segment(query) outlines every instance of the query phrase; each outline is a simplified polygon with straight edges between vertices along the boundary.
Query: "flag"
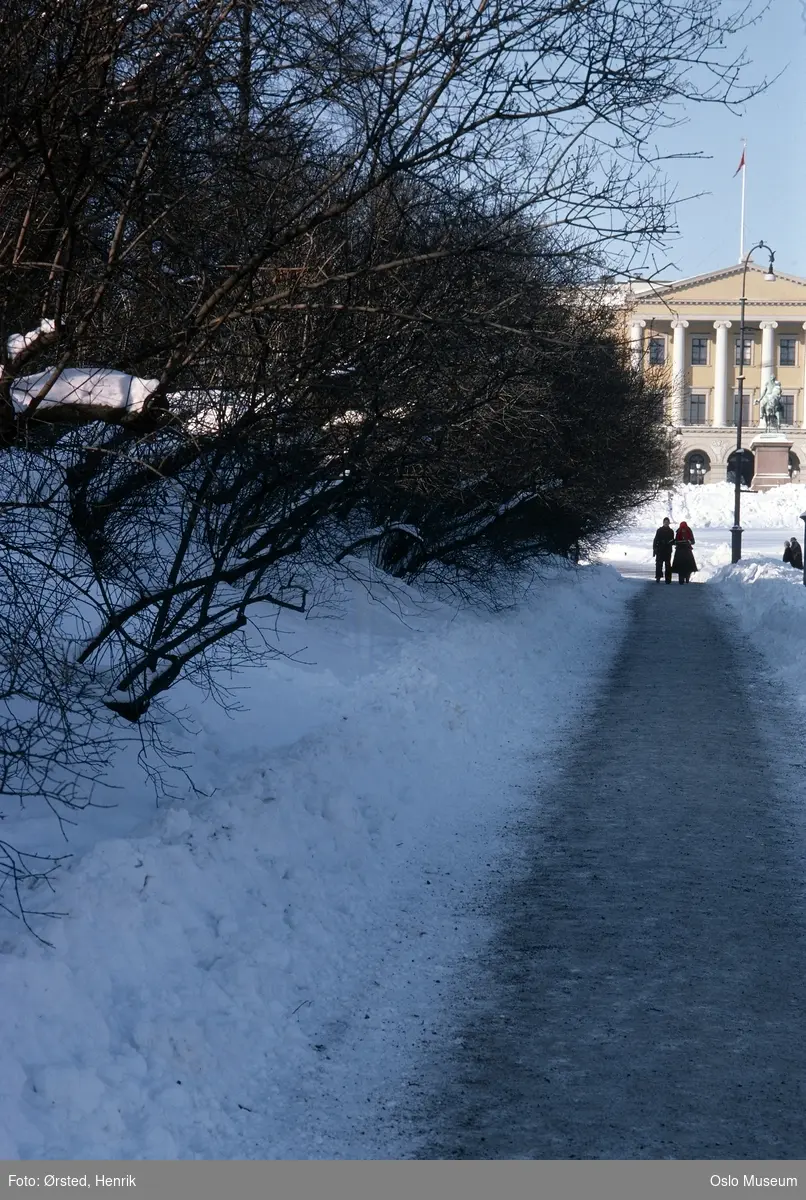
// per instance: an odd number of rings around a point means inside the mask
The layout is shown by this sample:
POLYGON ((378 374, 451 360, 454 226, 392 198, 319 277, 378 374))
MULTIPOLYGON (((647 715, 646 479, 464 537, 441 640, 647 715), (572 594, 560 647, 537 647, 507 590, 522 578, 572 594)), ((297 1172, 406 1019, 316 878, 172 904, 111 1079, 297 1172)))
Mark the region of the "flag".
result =
POLYGON ((745 148, 743 148, 741 157, 739 165, 734 173, 734 178, 745 166, 745 148))

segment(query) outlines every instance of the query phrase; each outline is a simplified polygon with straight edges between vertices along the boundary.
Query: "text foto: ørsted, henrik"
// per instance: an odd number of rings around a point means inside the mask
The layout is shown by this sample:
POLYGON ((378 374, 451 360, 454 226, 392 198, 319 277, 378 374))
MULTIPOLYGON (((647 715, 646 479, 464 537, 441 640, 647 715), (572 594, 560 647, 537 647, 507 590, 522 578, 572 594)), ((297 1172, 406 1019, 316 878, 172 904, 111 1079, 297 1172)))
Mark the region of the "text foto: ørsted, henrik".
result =
POLYGON ((48 1174, 42 1177, 8 1174, 8 1186, 33 1187, 52 1187, 56 1186, 63 1187, 137 1187, 135 1174, 130 1173, 123 1176, 108 1176, 96 1174, 93 1183, 87 1174, 80 1176, 59 1176, 48 1174))

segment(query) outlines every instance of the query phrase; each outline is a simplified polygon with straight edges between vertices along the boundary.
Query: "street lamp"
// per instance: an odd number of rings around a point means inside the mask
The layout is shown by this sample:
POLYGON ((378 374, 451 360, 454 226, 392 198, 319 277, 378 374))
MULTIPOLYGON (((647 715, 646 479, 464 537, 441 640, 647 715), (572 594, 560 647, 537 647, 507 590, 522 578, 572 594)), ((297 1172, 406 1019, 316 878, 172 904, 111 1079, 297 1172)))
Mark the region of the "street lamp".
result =
POLYGON ((744 259, 742 282, 742 292, 740 300, 740 319, 738 395, 737 430, 734 507, 734 522, 731 532, 731 563, 740 562, 742 547, 742 528, 740 522, 742 463, 742 431, 745 352, 745 335, 746 281, 749 262, 753 251, 763 248, 769 252, 769 266, 764 278, 772 282, 775 278, 773 267, 775 253, 761 240, 749 250, 744 259))
POLYGON ((666 439, 667 461, 667 478, 669 487, 674 487, 673 470, 673 459, 675 455, 679 439, 681 435, 681 430, 670 422, 665 425, 666 439))

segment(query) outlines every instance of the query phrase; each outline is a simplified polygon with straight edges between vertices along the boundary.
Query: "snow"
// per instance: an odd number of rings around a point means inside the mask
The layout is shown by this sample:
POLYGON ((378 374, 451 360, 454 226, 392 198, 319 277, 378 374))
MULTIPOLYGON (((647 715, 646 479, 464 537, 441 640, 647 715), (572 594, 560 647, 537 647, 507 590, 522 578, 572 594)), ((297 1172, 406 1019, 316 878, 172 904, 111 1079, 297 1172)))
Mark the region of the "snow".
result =
POLYGON ((366 414, 356 410, 347 409, 341 414, 332 418, 328 424, 328 427, 332 426, 336 426, 344 424, 354 426, 362 424, 366 418, 366 414))
POLYGON ((794 535, 804 545, 804 527, 799 515, 806 511, 806 484, 785 485, 760 494, 741 493, 742 559, 731 565, 731 533, 734 493, 732 484, 683 486, 636 513, 630 527, 622 531, 597 558, 618 568, 625 576, 647 576, 655 573, 651 549, 653 533, 667 514, 675 525, 683 518, 692 526, 697 540, 695 555, 700 569, 693 582, 708 583, 726 609, 726 617, 732 628, 748 640, 760 657, 761 668, 789 698, 793 710, 806 714, 806 643, 802 634, 806 623, 806 590, 803 572, 782 563, 784 541, 794 535))
MULTIPOLYGON (((8 917, 0 917, 0 983, 4 1000, 4 1036, 0 1052, 0 1158, 346 1158, 405 1156, 409 1148, 380 1133, 382 1115, 404 1100, 406 1071, 447 1015, 453 975, 491 932, 477 914, 477 901, 497 869, 517 873, 520 861, 514 821, 536 802, 618 647, 630 590, 608 566, 547 570, 516 607, 499 614, 455 610, 398 584, 391 593, 369 579, 346 576, 341 607, 281 616, 279 645, 295 656, 250 669, 231 681, 242 710, 230 716, 183 684, 174 699, 185 711, 165 731, 192 759, 192 787, 156 809, 130 749, 111 764, 111 782, 95 799, 118 807, 84 811, 69 838, 74 858, 45 903, 70 915, 39 927, 52 946, 38 944, 8 917)), ((53 820, 31 810, 5 813, 4 839, 63 852, 53 820)))
MULTIPOLYGON (((68 404, 142 412, 146 401, 158 385, 158 381, 145 379, 110 369, 109 368, 66 368, 59 374, 41 403, 42 408, 68 404)), ((12 398, 16 412, 23 412, 53 376, 53 367, 35 374, 19 377, 12 386, 12 398)))
POLYGON ((171 411, 181 416, 188 432, 194 436, 214 435, 223 429, 244 410, 244 403, 236 404, 226 398, 219 389, 206 389, 173 393, 168 396, 168 403, 171 411))
MULTIPOLYGON (((627 576, 644 577, 654 573, 654 561, 651 550, 654 533, 667 515, 674 529, 681 520, 687 520, 696 537, 695 556, 699 570, 691 581, 700 583, 710 580, 716 571, 731 561, 731 527, 733 523, 735 491, 732 484, 686 485, 672 491, 663 491, 656 501, 635 512, 629 524, 595 557, 596 561, 614 566, 627 576)), ((804 526, 799 515, 806 510, 806 485, 796 484, 775 488, 765 493, 741 492, 742 558, 759 556, 765 561, 781 562, 785 540, 794 535, 804 543, 804 526)))
POLYGON ((398 522, 391 522, 386 526, 384 531, 396 531, 405 533, 417 540, 424 541, 416 527, 410 524, 398 522))
POLYGON ((776 686, 787 691, 794 709, 806 715, 806 648, 803 641, 803 631, 806 620, 806 590, 803 573, 779 561, 770 561, 767 557, 753 556, 734 565, 728 565, 713 573, 711 581, 732 613, 731 618, 760 654, 767 674, 774 679, 776 686))
MULTIPOLYGON (((706 485, 685 485, 672 492, 664 491, 656 502, 643 508, 636 518, 635 526, 657 528, 665 516, 673 517, 675 523, 684 518, 693 528, 721 527, 729 529, 733 522, 735 489, 731 483, 706 485)), ((804 531, 798 515, 806 510, 806 484, 797 483, 774 488, 764 493, 741 492, 741 523, 744 530, 788 529, 799 536, 804 531)))
POLYGON ((288 654, 229 681, 241 709, 230 715, 183 683, 172 694, 177 712, 164 734, 192 758, 192 782, 158 807, 136 764, 136 744, 116 756, 95 800, 115 807, 85 809, 64 846, 53 818, 32 808, 4 813, 2 838, 26 848, 74 854, 44 903, 69 915, 37 926, 52 945, 38 944, 8 916, 0 917, 0 985, 4 999, 4 1036, 0 1052, 0 1158, 405 1158, 412 1150, 383 1116, 406 1105, 407 1071, 448 1029, 457 972, 490 936, 478 903, 497 871, 516 878, 526 865, 520 857, 516 823, 539 799, 620 646, 632 590, 613 569, 645 577, 652 571, 651 540, 663 516, 688 519, 697 537, 698 583, 707 582, 801 708, 806 706, 805 591, 800 573, 780 563, 784 538, 800 531, 806 496, 800 486, 743 498, 745 559, 730 567, 731 487, 685 488, 642 510, 602 553, 603 565, 548 569, 515 607, 500 614, 458 611, 399 584, 386 591, 351 564, 340 606, 279 617, 278 646, 288 654))
POLYGON ((19 334, 11 334, 7 340, 7 350, 10 362, 13 364, 25 350, 40 340, 44 340, 54 334, 56 330, 56 325, 54 319, 43 318, 37 328, 23 335, 19 334))

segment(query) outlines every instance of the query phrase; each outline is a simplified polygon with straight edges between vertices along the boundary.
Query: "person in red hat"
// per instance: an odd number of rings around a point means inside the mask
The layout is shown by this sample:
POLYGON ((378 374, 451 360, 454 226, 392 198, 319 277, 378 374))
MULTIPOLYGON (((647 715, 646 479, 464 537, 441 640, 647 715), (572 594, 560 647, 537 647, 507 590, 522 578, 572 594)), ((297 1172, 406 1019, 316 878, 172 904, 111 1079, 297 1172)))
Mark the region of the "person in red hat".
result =
POLYGON ((693 533, 685 521, 681 521, 675 534, 674 547, 674 558, 672 564, 672 572, 678 575, 679 584, 688 583, 692 574, 697 571, 697 567, 693 552, 695 541, 693 533))

